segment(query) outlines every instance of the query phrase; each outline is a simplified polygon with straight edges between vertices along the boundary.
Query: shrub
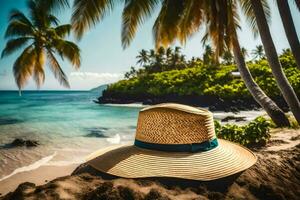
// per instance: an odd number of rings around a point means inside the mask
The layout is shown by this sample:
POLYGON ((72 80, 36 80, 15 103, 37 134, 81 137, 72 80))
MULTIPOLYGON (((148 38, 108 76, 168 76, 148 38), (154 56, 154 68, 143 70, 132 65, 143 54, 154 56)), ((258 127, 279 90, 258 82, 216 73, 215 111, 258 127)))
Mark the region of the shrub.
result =
MULTIPOLYGON (((143 75, 137 75, 131 78, 119 81, 111 85, 107 88, 108 94, 119 94, 137 96, 152 96, 161 97, 169 95, 175 95, 182 96, 195 95, 200 96, 204 95, 215 96, 225 99, 230 99, 249 98, 251 96, 244 83, 241 78, 232 76, 231 72, 238 70, 235 65, 221 65, 216 67, 207 65, 199 65, 197 63, 188 68, 182 69, 177 69, 160 72, 147 73, 143 75)), ((254 62, 248 62, 249 69, 258 84, 269 97, 277 97, 281 96, 275 80, 266 60, 264 59, 254 62)), ((293 56, 289 54, 285 54, 279 57, 285 73, 292 86, 297 94, 300 95, 300 72, 297 68, 293 56)))
POLYGON ((263 117, 259 117, 252 121, 248 124, 243 126, 239 126, 234 124, 227 124, 223 126, 217 121, 215 121, 215 127, 216 133, 218 138, 220 138, 241 144, 242 145, 249 146, 253 146, 257 145, 262 146, 266 144, 270 137, 269 128, 270 130, 270 122, 263 117))

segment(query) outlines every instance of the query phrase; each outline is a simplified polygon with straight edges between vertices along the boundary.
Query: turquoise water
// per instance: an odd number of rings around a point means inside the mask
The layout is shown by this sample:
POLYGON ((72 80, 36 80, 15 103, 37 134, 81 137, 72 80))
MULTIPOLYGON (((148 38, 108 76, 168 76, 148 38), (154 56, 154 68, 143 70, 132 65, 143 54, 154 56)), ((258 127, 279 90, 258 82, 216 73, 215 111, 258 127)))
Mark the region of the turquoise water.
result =
MULTIPOLYGON (((93 102, 99 95, 97 92, 51 91, 24 91, 21 97, 17 92, 8 92, 0 91, 0 181, 10 176, 19 172, 31 170, 37 168, 42 165, 68 165, 74 163, 81 163, 85 161, 85 157, 96 150, 111 145, 133 142, 139 109, 143 108, 140 104, 118 105, 100 105, 93 102), (10 143, 16 138, 36 140, 41 144, 37 147, 31 148, 22 147, 10 148, 6 145, 10 143)), ((250 121, 263 112, 259 111, 248 111, 246 112, 241 112, 236 116, 245 116, 250 121)), ((214 119, 221 119, 228 115, 233 115, 233 113, 215 112, 214 119)))
POLYGON ((48 165, 60 165, 83 162, 85 156, 97 149, 113 144, 125 143, 133 140, 137 116, 141 106, 120 106, 98 105, 92 101, 100 95, 94 92, 36 91, 24 91, 20 97, 17 92, 0 92, 0 179, 12 173, 18 168, 35 164, 39 165, 39 162, 47 162, 48 165), (22 138, 40 141, 41 145, 35 148, 6 148, 5 144, 12 142, 16 138, 22 138), (46 157, 50 159, 43 160, 46 157))

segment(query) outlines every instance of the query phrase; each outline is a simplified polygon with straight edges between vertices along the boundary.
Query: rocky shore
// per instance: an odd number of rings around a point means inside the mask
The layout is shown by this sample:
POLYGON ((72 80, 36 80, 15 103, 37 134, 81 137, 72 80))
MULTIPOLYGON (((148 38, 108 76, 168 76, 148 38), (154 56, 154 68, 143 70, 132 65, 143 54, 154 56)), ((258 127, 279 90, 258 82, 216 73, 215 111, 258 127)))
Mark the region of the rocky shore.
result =
POLYGON ((262 199, 266 200, 287 199, 291 200, 299 198, 300 194, 300 130, 282 129, 272 130, 272 138, 266 147, 252 149, 258 157, 258 162, 253 166, 244 172, 240 174, 215 181, 203 182, 167 178, 137 179, 123 179, 102 174, 85 164, 80 165, 71 175, 59 178, 42 185, 37 185, 27 182, 20 185, 15 191, 8 194, 0 199, 4 200, 33 199, 106 199, 128 200, 133 199, 144 200, 157 199, 161 200, 176 199, 180 200, 191 199, 254 199, 262 199))
MULTIPOLYGON (((127 104, 140 102, 145 105, 152 105, 160 103, 164 103, 168 102, 179 103, 193 106, 204 107, 208 107, 212 111, 237 112, 241 110, 256 110, 260 108, 259 104, 251 97, 247 98, 231 99, 223 99, 219 97, 213 96, 197 96, 193 95, 187 96, 169 95, 160 97, 147 95, 143 95, 135 96, 126 94, 112 94, 108 92, 104 91, 102 96, 101 96, 94 102, 101 104, 127 104)), ((283 109, 281 110, 288 111, 288 107, 286 103, 282 97, 276 97, 272 99, 283 109)))

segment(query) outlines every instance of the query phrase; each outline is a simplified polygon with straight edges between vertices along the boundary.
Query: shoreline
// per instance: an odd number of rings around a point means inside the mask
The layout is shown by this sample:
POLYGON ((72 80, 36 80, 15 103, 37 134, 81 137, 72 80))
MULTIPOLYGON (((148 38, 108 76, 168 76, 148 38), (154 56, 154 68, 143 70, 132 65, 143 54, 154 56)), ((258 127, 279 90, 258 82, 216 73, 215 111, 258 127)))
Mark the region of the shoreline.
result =
MULTIPOLYGON (((208 95, 202 96, 192 95, 186 96, 170 95, 159 97, 152 96, 148 95, 142 95, 138 96, 115 94, 111 94, 105 91, 102 96, 98 97, 97 100, 94 100, 94 103, 102 105, 109 104, 109 105, 136 104, 138 103, 142 105, 152 105, 162 103, 175 103, 184 104, 197 107, 203 107, 207 108, 211 111, 237 112, 242 111, 257 110, 261 109, 260 105, 251 97, 243 97, 236 99, 223 99, 219 97, 215 96, 206 96, 208 95)), ((279 96, 272 98, 281 109, 286 112, 289 110, 286 103, 282 97, 279 96)))
MULTIPOLYGON (((172 182, 176 183, 174 188, 154 178, 149 180, 123 179, 118 178, 111 180, 104 179, 104 176, 85 164, 75 164, 63 166, 50 166, 44 165, 34 170, 18 173, 0 182, 0 199, 21 199, 26 197, 34 199, 53 198, 93 199, 96 196, 103 195, 107 197, 118 194, 128 190, 131 195, 147 196, 148 195, 166 195, 170 199, 176 199, 178 195, 185 199, 204 197, 210 197, 210 195, 217 195, 218 199, 222 199, 222 197, 230 197, 235 198, 252 197, 249 199, 256 199, 275 198, 282 199, 283 196, 292 198, 299 194, 300 182, 297 178, 300 174, 296 174, 299 162, 300 148, 300 129, 273 129, 271 132, 272 137, 268 144, 264 147, 252 149, 259 158, 258 162, 252 167, 244 172, 235 179, 231 185, 228 185, 227 191, 216 191, 212 190, 206 186, 202 187, 198 182, 196 186, 185 186, 189 188, 181 188, 179 182, 172 182), (284 189, 288 187, 292 187, 289 192, 284 189)), ((193 181, 188 181, 184 184, 191 183, 193 181)))
POLYGON ((72 165, 58 166, 51 166, 43 165, 36 169, 31 170, 17 173, 1 181, 0 182, 0 197, 5 195, 10 192, 14 191, 19 185, 20 184, 25 182, 29 182, 33 183, 37 185, 42 185, 57 178, 69 175, 81 164, 70 164, 72 165))

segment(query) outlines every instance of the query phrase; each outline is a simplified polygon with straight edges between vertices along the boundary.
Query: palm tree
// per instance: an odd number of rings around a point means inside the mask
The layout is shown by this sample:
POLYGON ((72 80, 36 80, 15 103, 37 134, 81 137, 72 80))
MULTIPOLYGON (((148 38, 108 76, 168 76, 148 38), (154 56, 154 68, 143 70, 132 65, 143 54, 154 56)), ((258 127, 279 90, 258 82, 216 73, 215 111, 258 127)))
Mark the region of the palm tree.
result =
MULTIPOLYGON (((187 37, 191 35, 196 31, 203 21, 205 17, 207 26, 207 32, 203 41, 205 42, 206 39, 211 38, 214 45, 216 55, 222 55, 223 51, 226 48, 233 49, 234 57, 241 75, 247 87, 254 98, 266 111, 275 123, 279 126, 289 126, 289 121, 282 111, 261 89, 254 80, 250 73, 249 69, 247 67, 241 50, 236 31, 238 26, 237 11, 236 5, 233 2, 221 0, 211 1, 199 1, 196 0, 192 1, 188 1, 180 13, 173 14, 172 17, 177 16, 182 19, 174 19, 174 21, 179 21, 178 26, 169 26, 169 30, 166 32, 175 32, 181 41, 185 41, 187 37), (221 7, 224 9, 217 9, 221 7), (178 30, 175 29, 179 26, 178 30)), ((165 35, 166 33, 164 29, 155 31, 157 35, 165 35)), ((171 19, 167 18, 161 21, 161 25, 166 23, 171 19)), ((163 7, 161 11, 165 16, 168 14, 164 13, 167 9, 163 7)), ((155 40, 158 44, 160 42, 160 38, 156 36, 155 40)), ((171 39, 170 42, 174 42, 171 39)))
POLYGON ((80 66, 80 51, 78 47, 75 43, 64 39, 70 32, 71 28, 70 24, 59 25, 58 20, 55 16, 51 14, 51 8, 55 7, 52 3, 58 0, 46 1, 30 0, 26 3, 29 10, 29 19, 25 14, 18 10, 12 10, 9 17, 9 23, 5 35, 8 40, 2 53, 1 57, 7 56, 23 48, 23 51, 16 60, 13 66, 14 76, 19 90, 23 89, 29 78, 33 77, 38 88, 44 83, 45 77, 44 69, 47 60, 48 65, 62 86, 70 87, 67 77, 56 58, 55 54, 59 55, 63 58, 67 58, 77 70, 80 66))
POLYGON ((149 63, 150 60, 148 55, 148 51, 144 50, 143 48, 139 53, 139 55, 135 57, 138 59, 137 64, 140 64, 142 66, 148 63, 149 63))
POLYGON ((281 92, 288 105, 296 119, 300 125, 300 103, 298 98, 296 94, 287 79, 284 73, 281 65, 279 61, 274 43, 272 39, 264 9, 261 0, 250 0, 252 9, 253 9, 257 25, 260 35, 266 54, 267 59, 270 66, 273 74, 281 92))
POLYGON ((154 65, 155 64, 156 58, 156 53, 154 49, 151 49, 149 55, 149 56, 151 63, 149 64, 154 65))
MULTIPOLYGON (((288 1, 277 0, 277 5, 283 24, 284 29, 289 43, 293 54, 295 58, 297 65, 297 66, 300 70, 300 44, 295 27, 293 21, 291 13, 289 6, 288 1)), ((300 5, 300 1, 299 0, 295 0, 295 3, 299 3, 297 4, 300 5)))
POLYGON ((157 52, 157 56, 159 60, 161 63, 159 64, 161 64, 165 63, 165 48, 161 46, 161 47, 158 48, 157 52))
MULTIPOLYGON (((229 1, 223 0, 208 1, 190 0, 180 0, 172 1, 164 0, 158 17, 155 22, 153 29, 153 34, 155 38, 156 46, 163 45, 172 44, 177 37, 183 44, 188 37, 199 30, 199 28, 204 22, 205 17, 207 18, 206 23, 214 34, 214 40, 217 47, 217 54, 219 56, 224 46, 224 41, 230 41, 225 38, 225 34, 231 36, 231 43, 228 48, 233 48, 234 57, 245 84, 254 98, 266 111, 273 120, 279 126, 285 126, 289 125, 288 120, 282 111, 278 107, 261 89, 255 82, 247 67, 242 53, 240 47, 236 32, 238 26, 233 16, 237 16, 236 9, 218 9, 222 6, 226 6, 223 2, 230 3, 229 1)), ((104 15, 113 9, 117 2, 112 0, 106 1, 86 0, 75 0, 72 21, 77 37, 81 37, 85 30, 88 29, 102 19, 104 15)), ((122 42, 124 47, 128 46, 130 42, 134 37, 138 26, 154 13, 156 7, 162 1, 156 0, 139 1, 127 0, 123 12, 122 42)), ((211 36, 212 34, 206 34, 211 36)))
POLYGON ((249 55, 248 54, 248 50, 246 48, 242 47, 241 49, 242 53, 243 56, 245 60, 246 60, 246 59, 249 55))
POLYGON ((253 59, 255 60, 259 59, 258 60, 265 58, 265 56, 264 49, 262 45, 257 45, 255 49, 253 50, 252 50, 251 54, 253 55, 253 59))
POLYGON ((202 56, 203 61, 204 65, 211 65, 212 62, 210 61, 212 61, 214 57, 214 53, 210 45, 205 45, 204 50, 204 52, 202 56))
POLYGON ((171 47, 168 47, 166 50, 166 54, 165 52, 166 56, 166 61, 168 65, 171 63, 173 51, 171 47))
POLYGON ((223 61, 223 62, 225 65, 229 65, 233 63, 233 58, 234 60, 232 53, 229 51, 225 51, 222 57, 223 61))

